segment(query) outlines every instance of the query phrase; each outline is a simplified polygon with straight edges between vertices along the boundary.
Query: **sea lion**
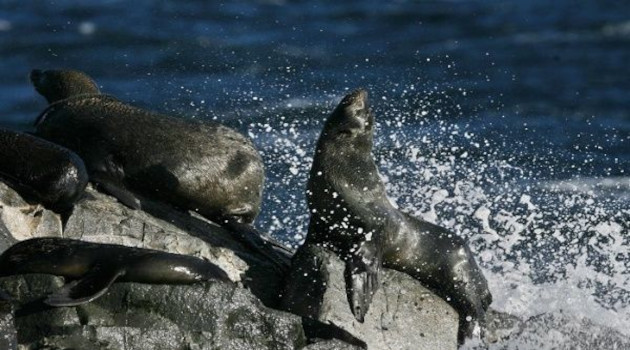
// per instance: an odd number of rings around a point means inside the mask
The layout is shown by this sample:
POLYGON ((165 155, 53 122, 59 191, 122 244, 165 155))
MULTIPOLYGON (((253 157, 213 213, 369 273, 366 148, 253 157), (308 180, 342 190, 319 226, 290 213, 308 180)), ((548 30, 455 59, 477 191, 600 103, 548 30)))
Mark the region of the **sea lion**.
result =
POLYGON ((71 208, 74 203, 82 194, 88 182, 88 175, 85 165, 78 155, 68 149, 29 134, 0 128, 0 179, 5 182, 28 200, 36 201, 53 210, 63 212, 71 208))
POLYGON ((44 238, 34 238, 16 243, 0 255, 0 276, 36 273, 58 275, 74 280, 64 285, 61 289, 47 297, 43 302, 51 306, 74 306, 90 302, 103 295, 114 282, 134 282, 150 284, 189 284, 209 280, 230 281, 226 273, 214 264, 198 258, 159 251, 111 244, 100 244, 61 238, 46 237, 44 238))
POLYGON ((379 285, 379 271, 382 266, 408 273, 448 302, 459 313, 460 323, 458 338, 460 344, 471 335, 475 320, 483 323, 485 312, 491 302, 491 296, 485 279, 464 240, 446 229, 415 218, 396 209, 389 200, 372 155, 374 117, 369 109, 366 90, 358 90, 346 95, 327 120, 317 144, 308 184, 307 197, 311 215, 308 233, 305 244, 315 244, 331 248, 346 261, 345 273, 349 304, 355 317, 362 322, 374 293, 379 285))
POLYGON ((228 221, 251 224, 259 213, 263 188, 264 174, 262 159, 251 141, 243 135, 232 129, 214 122, 172 117, 152 112, 123 103, 112 97, 101 93, 95 82, 83 72, 68 70, 36 70, 31 71, 30 79, 36 90, 46 98, 50 105, 41 113, 36 122, 36 135, 69 148, 79 154, 86 164, 91 181, 95 182, 126 205, 138 209, 141 205, 141 197, 163 201, 185 210, 192 210, 219 224, 228 221))

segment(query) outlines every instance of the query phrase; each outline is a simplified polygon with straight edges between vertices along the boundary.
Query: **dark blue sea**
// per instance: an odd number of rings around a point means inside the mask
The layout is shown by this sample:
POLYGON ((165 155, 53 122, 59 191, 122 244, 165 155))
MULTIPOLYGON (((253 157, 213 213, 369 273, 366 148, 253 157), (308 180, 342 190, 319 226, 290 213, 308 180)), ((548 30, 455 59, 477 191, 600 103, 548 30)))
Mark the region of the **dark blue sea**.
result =
MULTIPOLYGON (((265 158, 267 180, 263 211, 255 225, 287 243, 298 245, 304 238, 308 220, 304 192, 315 142, 326 117, 344 94, 358 86, 368 89, 376 119, 375 156, 391 198, 401 209, 455 231, 467 238, 490 283, 496 309, 527 317, 546 312, 564 312, 630 334, 630 40, 630 2, 617 0, 445 1, 304 1, 274 0, 218 2, 164 0, 110 1, 1 1, 0 6, 0 125, 27 131, 46 103, 28 83, 27 75, 32 68, 71 68, 86 71, 100 84, 102 91, 134 104, 187 118, 216 119, 252 137, 265 158)), ((558 345, 550 334, 546 342, 548 350, 558 345)), ((539 344, 518 344, 519 348, 540 349, 539 344)))

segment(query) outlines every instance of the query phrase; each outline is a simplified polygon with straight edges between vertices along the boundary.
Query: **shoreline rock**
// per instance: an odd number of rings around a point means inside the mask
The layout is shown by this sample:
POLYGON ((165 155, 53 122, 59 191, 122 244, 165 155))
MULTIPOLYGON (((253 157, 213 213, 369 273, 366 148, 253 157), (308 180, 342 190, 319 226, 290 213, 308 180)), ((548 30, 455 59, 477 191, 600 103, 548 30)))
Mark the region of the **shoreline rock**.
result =
POLYGON ((285 310, 315 320, 338 327, 367 344, 368 349, 425 350, 453 350, 457 349, 458 313, 444 301, 422 286, 413 278, 403 273, 387 269, 383 270, 382 284, 374 296, 368 312, 363 323, 359 323, 352 314, 347 299, 344 277, 344 262, 333 253, 323 248, 315 246, 302 246, 293 258, 293 268, 287 280, 282 305, 285 310))
MULTIPOLYGON (((133 283, 115 283, 103 297, 82 306, 54 309, 43 305, 40 298, 63 285, 63 278, 47 275, 32 275, 12 276, 0 279, 0 288, 16 301, 15 312, 5 311, 7 330, 3 335, 17 334, 18 343, 26 346, 89 349, 141 349, 149 347, 160 349, 308 349, 319 350, 364 349, 372 343, 361 338, 370 334, 327 322, 322 322, 279 310, 285 284, 284 271, 266 259, 265 254, 253 250, 240 243, 233 233, 206 220, 159 203, 150 203, 141 211, 128 208, 115 199, 88 186, 86 193, 62 225, 60 216, 37 204, 29 204, 11 189, 0 183, 0 252, 19 240, 43 236, 55 236, 101 243, 109 243, 160 250, 203 258, 221 266, 235 283, 210 282, 192 285, 148 285, 133 283)), ((404 274, 394 273, 395 277, 386 279, 392 285, 381 288, 390 297, 401 298, 400 288, 393 285, 400 283, 420 284, 404 274)), ((389 323, 401 329, 408 320, 395 318, 390 315, 389 323)), ((454 326, 443 324, 455 344, 456 322, 454 326)), ((347 307, 346 293, 337 303, 340 308, 347 307)), ((422 308, 432 308, 426 301, 420 301, 422 308)), ((286 262, 288 268, 291 259, 287 255, 286 262)))
POLYGON ((19 344, 42 345, 86 349, 186 349, 190 348, 211 349, 300 349, 307 344, 300 317, 266 307, 247 290, 230 283, 212 282, 182 286, 154 285, 131 283, 115 283, 103 297, 89 303, 75 307, 59 308, 50 308, 41 303, 41 297, 62 285, 64 280, 59 277, 40 275, 6 277, 1 283, 2 289, 26 302, 16 315, 16 325, 19 344))
MULTIPOLYGON (((236 283, 209 282, 193 285, 146 285, 134 283, 117 283, 101 298, 81 306, 55 309, 43 305, 40 298, 63 285, 63 278, 47 275, 25 275, 0 278, 0 349, 35 348, 113 349, 294 349, 299 350, 422 349, 432 343, 436 350, 456 349, 457 315, 445 302, 435 296, 406 274, 384 270, 384 284, 376 294, 365 324, 355 322, 348 305, 343 276, 343 264, 335 255, 316 247, 302 247, 293 258, 294 266, 287 277, 262 254, 244 246, 229 231, 201 218, 177 211, 166 205, 155 203, 141 211, 129 209, 113 198, 89 187, 63 226, 60 216, 38 204, 27 203, 12 189, 0 182, 0 253, 19 240, 35 237, 54 236, 147 248, 195 256, 209 260, 224 269, 236 283)), ((489 315, 486 344, 465 344, 463 349, 535 349, 542 345, 556 344, 563 349, 578 346, 586 348, 627 348, 630 342, 624 335, 607 327, 560 313, 550 313, 523 320, 505 313, 492 311, 489 315), (569 347, 560 346, 564 340, 569 347)))

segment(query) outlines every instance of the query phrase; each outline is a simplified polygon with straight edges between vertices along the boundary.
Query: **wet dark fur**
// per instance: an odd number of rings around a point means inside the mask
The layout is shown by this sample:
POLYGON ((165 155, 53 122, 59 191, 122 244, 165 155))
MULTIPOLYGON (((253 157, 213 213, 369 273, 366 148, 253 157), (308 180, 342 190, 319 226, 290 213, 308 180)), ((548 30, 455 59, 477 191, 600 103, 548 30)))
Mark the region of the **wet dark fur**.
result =
POLYGON ((153 250, 110 244, 100 244, 68 239, 47 237, 31 239, 19 242, 8 249, 0 256, 0 276, 38 273, 62 276, 73 280, 88 277, 100 283, 100 279, 115 278, 110 283, 116 281, 124 281, 154 284, 187 284, 214 279, 230 281, 225 272, 213 264, 201 259, 190 256, 174 254, 153 250))
POLYGON ((471 335, 474 322, 465 321, 467 316, 482 323, 491 298, 487 283, 464 240, 444 228, 423 221, 401 212, 390 203, 372 156, 373 130, 374 120, 367 104, 366 91, 358 90, 346 96, 327 120, 318 142, 310 175, 307 194, 311 216, 306 244, 318 244, 333 249, 346 261, 346 286, 352 311, 359 321, 363 321, 373 295, 379 284, 379 268, 383 266, 408 273, 443 298, 458 311, 460 318, 459 343, 471 335))
POLYGON ((217 123, 165 116, 129 105, 100 93, 93 81, 85 74, 74 71, 44 71, 34 70, 31 74, 32 85, 52 103, 37 121, 37 135, 69 148, 78 153, 86 163, 91 180, 104 185, 105 189, 129 205, 122 194, 127 190, 145 197, 170 203, 182 209, 196 211, 205 217, 219 223, 229 219, 250 224, 259 213, 264 179, 264 171, 261 157, 250 140, 234 130, 217 123))
POLYGON ((0 179, 16 190, 28 200, 36 201, 51 209, 58 211, 65 211, 71 208, 73 204, 83 193, 88 181, 88 175, 83 161, 73 152, 65 148, 29 134, 9 130, 0 128, 0 179))

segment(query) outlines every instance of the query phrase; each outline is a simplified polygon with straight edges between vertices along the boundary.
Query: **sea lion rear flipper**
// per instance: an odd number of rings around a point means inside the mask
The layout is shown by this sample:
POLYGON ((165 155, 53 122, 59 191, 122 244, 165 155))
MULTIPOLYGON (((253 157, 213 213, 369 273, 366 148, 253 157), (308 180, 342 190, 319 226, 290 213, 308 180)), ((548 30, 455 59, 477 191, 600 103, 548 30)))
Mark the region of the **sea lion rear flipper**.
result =
POLYGON ((69 306, 74 306, 90 302, 103 295, 117 278, 124 274, 125 270, 106 268, 98 265, 93 268, 80 279, 66 284, 62 288, 48 296, 43 302, 49 305, 58 307, 69 306))

